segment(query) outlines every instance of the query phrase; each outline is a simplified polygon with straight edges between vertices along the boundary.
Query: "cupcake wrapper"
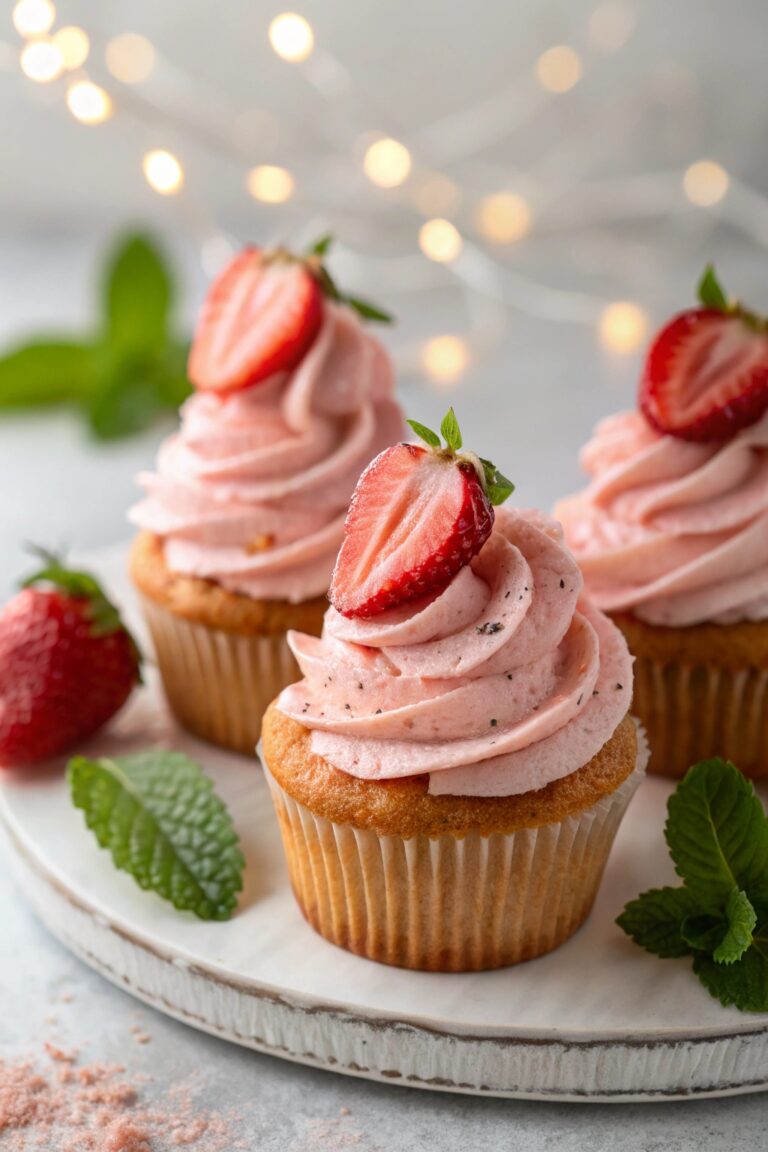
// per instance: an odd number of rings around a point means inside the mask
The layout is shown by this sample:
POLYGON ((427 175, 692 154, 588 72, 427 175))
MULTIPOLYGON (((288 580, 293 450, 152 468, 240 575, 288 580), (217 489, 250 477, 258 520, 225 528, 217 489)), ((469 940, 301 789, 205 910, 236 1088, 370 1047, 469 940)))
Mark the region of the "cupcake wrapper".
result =
POLYGON ((527 960, 556 948, 578 929, 591 910, 618 825, 643 775, 647 753, 642 748, 636 768, 617 790, 591 808, 558 823, 504 834, 398 838, 330 822, 293 800, 264 768, 279 821, 293 890, 306 920, 327 940, 363 957, 406 968, 451 972, 497 968, 527 960))
POLYGON ((652 749, 648 772, 678 777, 685 774, 690 766, 703 759, 719 756, 732 761, 749 777, 768 778, 768 670, 752 667, 735 670, 715 666, 668 663, 638 657, 635 663, 633 711, 646 727, 652 749))
POLYGON ((177 617, 147 598, 142 596, 142 606, 153 643, 166 695, 172 711, 182 726, 203 740, 248 755, 253 755, 259 739, 263 714, 268 706, 284 687, 298 679, 300 674, 283 634, 271 636, 240 636, 177 617))

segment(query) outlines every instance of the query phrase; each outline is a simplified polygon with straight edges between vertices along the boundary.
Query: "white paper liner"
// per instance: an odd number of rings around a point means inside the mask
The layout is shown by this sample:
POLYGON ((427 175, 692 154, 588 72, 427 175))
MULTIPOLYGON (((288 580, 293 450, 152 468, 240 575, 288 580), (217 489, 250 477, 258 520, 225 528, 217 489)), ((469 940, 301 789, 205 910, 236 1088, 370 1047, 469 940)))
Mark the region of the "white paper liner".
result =
POLYGON ((284 687, 298 679, 300 673, 283 634, 272 636, 240 636, 178 617, 146 597, 142 597, 142 607, 152 639, 166 695, 172 711, 181 724, 195 735, 213 744, 252 756, 260 736, 263 713, 284 687))
POLYGON ((590 808, 556 823, 502 834, 398 838, 335 823, 316 815, 289 796, 273 778, 261 756, 280 826, 293 890, 305 918, 326 940, 369 959, 407 968, 454 972, 502 967, 536 957, 559 946, 581 926, 593 904, 619 823, 645 772, 649 748, 640 728, 636 767, 617 789, 590 808))
POLYGON ((717 756, 730 760, 748 776, 759 778, 768 777, 768 670, 752 666, 736 670, 712 665, 693 665, 663 662, 638 656, 635 663, 633 709, 646 727, 652 751, 648 772, 679 777, 700 760, 717 756))

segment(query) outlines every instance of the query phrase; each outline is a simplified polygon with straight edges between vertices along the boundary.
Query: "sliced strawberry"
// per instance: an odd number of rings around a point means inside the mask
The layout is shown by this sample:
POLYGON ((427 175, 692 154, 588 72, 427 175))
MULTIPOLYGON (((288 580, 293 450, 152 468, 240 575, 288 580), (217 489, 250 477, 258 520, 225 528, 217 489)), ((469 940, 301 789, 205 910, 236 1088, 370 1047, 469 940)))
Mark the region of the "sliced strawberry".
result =
POLYGON ((639 404, 648 421, 660 431, 683 439, 697 441, 725 441, 743 428, 758 421, 768 409, 768 332, 764 321, 737 305, 730 307, 712 272, 709 268, 699 290, 706 303, 719 305, 688 310, 673 318, 656 337, 649 350, 640 387, 639 404))
POLYGON ((212 285, 203 307, 190 355, 188 369, 190 380, 199 389, 227 393, 255 384, 280 371, 287 371, 296 366, 314 340, 322 323, 323 291, 305 262, 279 250, 268 253, 256 248, 247 248, 239 253, 212 285))
POLYGON ((347 617, 369 617, 422 596, 442 590, 454 575, 478 553, 491 533, 494 520, 493 503, 501 503, 513 488, 491 465, 471 455, 457 453, 462 443, 452 411, 443 423, 443 432, 455 430, 455 436, 447 436, 448 446, 442 449, 436 435, 418 425, 411 425, 427 440, 429 448, 403 443, 385 450, 372 462, 359 480, 346 520, 344 538, 331 583, 330 600, 338 611, 347 617))

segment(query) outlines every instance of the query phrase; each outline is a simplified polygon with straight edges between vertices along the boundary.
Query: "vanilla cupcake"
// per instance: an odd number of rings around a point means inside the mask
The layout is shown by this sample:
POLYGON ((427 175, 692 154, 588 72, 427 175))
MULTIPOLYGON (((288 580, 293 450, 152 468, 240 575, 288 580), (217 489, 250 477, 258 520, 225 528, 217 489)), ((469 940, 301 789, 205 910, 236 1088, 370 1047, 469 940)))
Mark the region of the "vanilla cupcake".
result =
POLYGON ((181 429, 162 445, 155 470, 138 477, 147 497, 131 511, 131 519, 141 530, 132 551, 131 572, 142 599, 169 704, 182 724, 207 741, 252 754, 266 705, 298 672, 285 638, 289 629, 320 633, 335 556, 341 543, 345 510, 359 474, 374 455, 403 434, 403 420, 395 400, 392 365, 385 350, 340 297, 317 256, 299 260, 286 253, 248 249, 238 255, 212 287, 203 310, 190 359, 190 377, 197 390, 181 411, 181 429))
POLYGON ((650 771, 678 776, 704 757, 723 756, 754 778, 768 776, 768 390, 768 338, 751 313, 713 297, 713 273, 701 283, 707 307, 681 314, 662 330, 649 350, 640 395, 640 411, 621 413, 600 423, 581 460, 591 479, 585 491, 560 502, 555 510, 582 570, 589 595, 621 628, 636 659, 634 711, 647 728, 651 751, 650 771))
POLYGON ((294 893, 307 920, 327 939, 362 956, 394 965, 439 971, 460 971, 499 967, 530 959, 560 945, 580 926, 592 906, 617 827, 643 772, 643 754, 628 709, 632 691, 631 660, 621 633, 599 611, 580 601, 581 577, 555 523, 536 513, 492 509, 512 488, 488 464, 461 452, 454 420, 447 425, 448 450, 435 447, 435 436, 420 428, 431 449, 402 444, 383 453, 363 475, 352 503, 321 638, 293 633, 289 639, 304 679, 284 690, 264 718, 262 755, 279 820, 294 893))

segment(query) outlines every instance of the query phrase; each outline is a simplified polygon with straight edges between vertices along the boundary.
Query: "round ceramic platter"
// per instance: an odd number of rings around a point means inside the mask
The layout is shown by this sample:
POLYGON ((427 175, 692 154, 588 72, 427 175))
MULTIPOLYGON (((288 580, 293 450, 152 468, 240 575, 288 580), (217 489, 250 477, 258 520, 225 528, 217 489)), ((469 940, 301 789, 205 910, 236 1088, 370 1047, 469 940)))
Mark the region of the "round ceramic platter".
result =
MULTIPOLYGON (((671 1100, 755 1091, 768 1087, 768 1018, 724 1009, 701 988, 686 960, 660 962, 631 944, 613 923, 625 902, 645 888, 675 881, 661 835, 669 784, 653 778, 643 783, 621 828, 595 909, 584 928, 554 954, 517 967, 490 973, 442 975, 391 969, 353 956, 325 942, 304 922, 292 897, 268 794, 258 762, 217 751, 180 732, 168 717, 154 676, 111 729, 84 752, 115 755, 162 742, 178 747, 203 763, 234 815, 247 861, 245 890, 231 922, 206 924, 176 911, 114 869, 70 803, 60 765, 24 774, 2 773, 0 803, 12 865, 23 893, 43 922, 73 953, 131 994, 186 1023, 246 1047, 310 1065, 393 1084, 484 1095, 579 1101, 671 1100)), ((123 560, 112 555, 97 565, 130 609, 130 598, 120 574, 123 560)))

